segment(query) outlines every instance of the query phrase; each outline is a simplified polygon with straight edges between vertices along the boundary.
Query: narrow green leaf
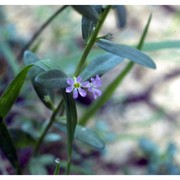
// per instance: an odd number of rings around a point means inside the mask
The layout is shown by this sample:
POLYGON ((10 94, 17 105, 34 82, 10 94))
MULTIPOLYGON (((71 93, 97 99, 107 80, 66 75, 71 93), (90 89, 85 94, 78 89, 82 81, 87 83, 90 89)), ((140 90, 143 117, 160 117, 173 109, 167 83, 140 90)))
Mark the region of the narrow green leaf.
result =
MULTIPOLYGON (((80 141, 89 145, 94 148, 101 149, 103 149, 105 147, 105 143, 104 142, 95 131, 94 131, 89 128, 87 128, 83 126, 79 125, 77 125, 75 131, 74 138, 80 141)), ((67 133, 66 126, 66 124, 62 122, 56 122, 55 124, 55 128, 56 127, 60 130, 66 133, 67 133)))
MULTIPOLYGON (((115 90, 124 79, 126 76, 130 71, 133 67, 134 66, 134 62, 129 62, 122 72, 119 73, 119 74, 113 82, 106 88, 101 97, 92 104, 88 109, 84 115, 83 115, 79 121, 79 124, 83 125, 87 123, 89 119, 99 108, 100 107, 104 104, 105 104, 108 99, 112 96, 115 90)), ((151 20, 151 14, 148 19, 147 23, 144 29, 139 42, 137 46, 138 49, 141 49, 145 40, 151 20)))
MULTIPOLYGON (((90 19, 85 16, 82 16, 82 21, 81 25, 82 23, 81 29, 82 27, 82 36, 84 40, 85 44, 86 44, 90 37, 92 32, 96 25, 96 22, 90 19)), ((100 14, 102 11, 102 6, 100 5, 96 5, 95 4, 94 9, 97 13, 98 14, 100 14)))
POLYGON ((95 77, 97 74, 100 75, 100 76, 114 68, 116 66, 124 60, 124 58, 118 56, 110 53, 106 53, 106 54, 101 55, 97 57, 93 60, 90 63, 83 71, 80 75, 82 77, 84 81, 90 79, 91 77, 95 77))
POLYGON ((22 148, 32 146, 30 147, 34 146, 36 141, 35 140, 30 134, 21 129, 9 129, 9 131, 13 141, 14 142, 16 147, 18 148, 22 148))
POLYGON ((36 83, 37 83, 43 86, 44 87, 56 89, 62 89, 66 87, 67 87, 67 76, 63 71, 57 70, 50 70, 44 73, 42 73, 35 78, 36 83))
POLYGON ((156 42, 152 42, 146 43, 144 44, 142 50, 147 51, 155 51, 163 49, 178 48, 180 48, 180 41, 176 40, 178 41, 174 40, 173 42, 173 40, 169 40, 169 41, 156 42))
POLYGON ((90 5, 73 5, 72 7, 81 14, 89 19, 91 19, 93 21, 97 22, 99 18, 98 13, 95 11, 94 6, 90 5))
POLYGON ((17 155, 16 150, 16 149, 10 136, 7 128, 4 122, 0 122, 0 147, 3 152, 11 163, 14 168, 16 169, 17 173, 17 174, 21 174, 21 172, 19 164, 17 155))
POLYGON ((112 42, 108 40, 102 39, 96 43, 100 48, 104 49, 104 50, 119 56, 124 58, 128 58, 130 60, 143 66, 155 69, 156 67, 156 66, 152 59, 148 56, 137 49, 129 46, 118 44, 112 42))
POLYGON ((0 117, 4 118, 10 110, 19 94, 19 93, 24 82, 27 74, 30 69, 33 66, 31 65, 30 65, 26 67, 22 70, 20 72, 13 80, 3 93, 0 98, 0 117))
POLYGON ((66 111, 66 117, 67 125, 66 123, 67 133, 67 152, 68 156, 67 165, 66 174, 69 174, 70 172, 71 162, 72 148, 74 137, 75 130, 77 122, 77 114, 76 105, 74 99, 72 98, 72 94, 68 94, 63 91, 63 95, 65 103, 66 111))

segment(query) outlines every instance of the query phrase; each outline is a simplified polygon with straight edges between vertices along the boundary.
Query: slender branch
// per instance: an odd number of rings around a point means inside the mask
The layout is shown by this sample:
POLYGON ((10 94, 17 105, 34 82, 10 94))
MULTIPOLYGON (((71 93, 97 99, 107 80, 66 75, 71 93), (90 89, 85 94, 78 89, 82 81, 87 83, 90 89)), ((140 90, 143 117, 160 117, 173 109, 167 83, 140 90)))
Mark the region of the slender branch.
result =
POLYGON ((95 29, 92 34, 89 40, 88 39, 88 43, 85 48, 83 54, 77 67, 75 71, 74 76, 78 76, 82 69, 82 67, 83 67, 87 57, 92 47, 96 41, 97 36, 107 16, 111 8, 111 5, 110 5, 106 7, 102 15, 101 15, 99 20, 95 28, 95 29))
POLYGON ((52 114, 52 115, 48 124, 44 130, 42 134, 38 140, 34 149, 33 155, 36 155, 38 152, 41 145, 43 141, 45 136, 50 128, 54 122, 58 113, 60 112, 58 111, 62 108, 62 111, 60 113, 63 112, 64 108, 61 107, 63 107, 63 100, 61 100, 57 107, 52 114))
POLYGON ((54 21, 54 18, 66 8, 69 6, 66 5, 64 6, 63 6, 59 9, 50 17, 49 18, 48 20, 43 23, 41 27, 37 30, 30 40, 22 49, 17 58, 17 59, 21 59, 25 50, 27 50, 33 43, 42 32, 52 21, 53 19, 54 21))

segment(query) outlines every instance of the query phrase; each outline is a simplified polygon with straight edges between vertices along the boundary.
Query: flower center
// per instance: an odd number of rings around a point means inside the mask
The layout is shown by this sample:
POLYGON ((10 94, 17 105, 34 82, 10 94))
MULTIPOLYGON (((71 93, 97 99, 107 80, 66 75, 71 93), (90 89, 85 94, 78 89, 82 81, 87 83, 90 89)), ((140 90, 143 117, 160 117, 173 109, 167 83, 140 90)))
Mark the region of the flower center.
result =
POLYGON ((79 88, 80 87, 80 83, 74 83, 74 88, 79 88))

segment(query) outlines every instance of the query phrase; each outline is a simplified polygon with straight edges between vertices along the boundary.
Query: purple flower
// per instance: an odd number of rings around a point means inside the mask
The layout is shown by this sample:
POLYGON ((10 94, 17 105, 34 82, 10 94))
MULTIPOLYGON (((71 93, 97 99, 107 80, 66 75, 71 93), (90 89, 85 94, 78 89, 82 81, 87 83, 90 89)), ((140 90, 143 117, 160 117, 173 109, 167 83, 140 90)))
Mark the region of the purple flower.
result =
POLYGON ((86 88, 90 87, 90 83, 88 81, 84 82, 82 82, 82 79, 79 75, 76 79, 76 77, 70 78, 67 79, 67 84, 71 85, 70 86, 66 88, 66 93, 71 93, 73 90, 73 97, 74 99, 78 98, 78 93, 83 97, 85 97, 87 94, 85 90, 81 88, 86 88))
POLYGON ((94 78, 91 78, 90 88, 89 86, 88 91, 93 93, 94 99, 98 98, 97 97, 102 95, 102 91, 98 89, 98 88, 102 86, 102 82, 99 76, 100 75, 96 75, 96 76, 95 80, 94 78))

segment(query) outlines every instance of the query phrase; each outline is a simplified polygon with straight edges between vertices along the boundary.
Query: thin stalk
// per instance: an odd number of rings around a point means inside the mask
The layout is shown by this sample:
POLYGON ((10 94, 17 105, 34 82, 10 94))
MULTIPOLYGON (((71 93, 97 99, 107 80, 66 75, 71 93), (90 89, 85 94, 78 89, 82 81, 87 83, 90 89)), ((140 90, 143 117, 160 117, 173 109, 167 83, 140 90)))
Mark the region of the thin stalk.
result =
POLYGON ((114 91, 117 87, 117 83, 119 85, 129 72, 132 68, 133 68, 134 64, 133 62, 129 62, 125 68, 117 77, 105 90, 104 92, 94 104, 89 107, 87 113, 84 114, 79 121, 80 126, 81 125, 85 125, 88 121, 89 119, 99 108, 100 107, 106 103, 107 101, 112 95, 114 91))
POLYGON ((34 149, 33 155, 36 155, 38 152, 41 145, 43 141, 45 136, 52 125, 56 119, 57 114, 59 113, 60 109, 62 109, 62 113, 64 108, 62 108, 63 106, 63 102, 64 104, 63 100, 61 100, 57 107, 53 112, 51 116, 50 120, 48 124, 44 130, 42 134, 38 140, 34 149))
POLYGON ((90 40, 89 38, 88 43, 85 48, 83 52, 83 54, 77 67, 75 71, 74 76, 78 76, 80 73, 85 63, 87 57, 92 47, 96 41, 96 39, 101 28, 111 8, 111 5, 110 5, 106 7, 104 11, 100 17, 100 18, 95 28, 95 29, 90 37, 90 40))
MULTIPOLYGON (((122 83, 122 82, 126 76, 130 71, 133 67, 135 63, 133 62, 129 62, 122 72, 118 75, 114 81, 107 87, 102 95, 95 103, 90 106, 86 112, 81 118, 79 121, 79 124, 84 125, 87 123, 90 118, 99 108, 100 107, 105 104, 108 99, 113 95, 113 93, 119 84, 122 83)), ((150 23, 151 21, 152 15, 151 13, 148 19, 147 23, 144 29, 139 42, 137 46, 137 49, 142 49, 145 38, 147 34, 150 23)))
POLYGON ((61 13, 64 9, 68 7, 69 6, 65 5, 63 6, 59 9, 51 16, 50 15, 49 19, 47 19, 35 33, 30 40, 22 49, 17 58, 17 59, 21 59, 25 50, 27 50, 33 43, 42 32, 55 18, 57 15, 61 13))

